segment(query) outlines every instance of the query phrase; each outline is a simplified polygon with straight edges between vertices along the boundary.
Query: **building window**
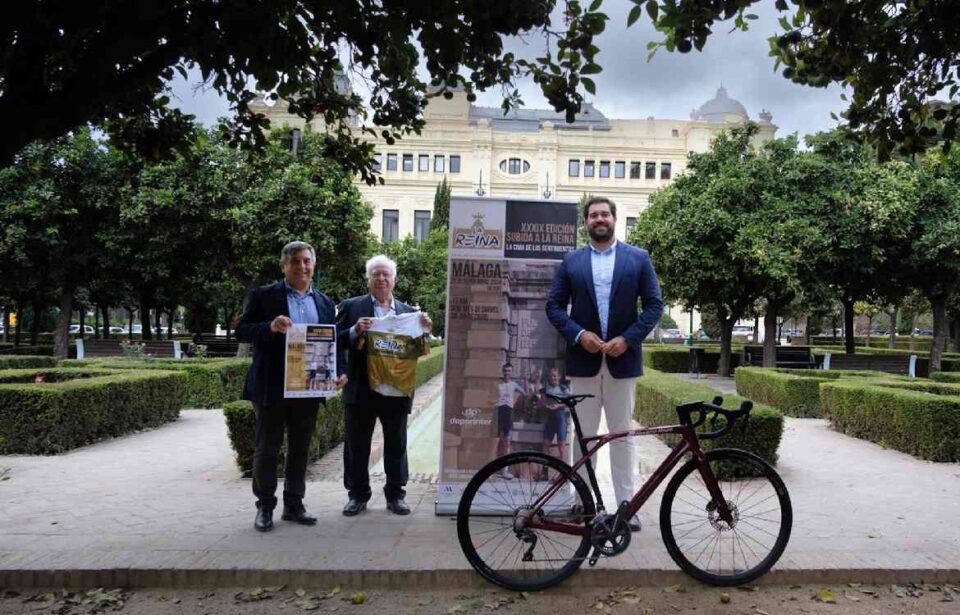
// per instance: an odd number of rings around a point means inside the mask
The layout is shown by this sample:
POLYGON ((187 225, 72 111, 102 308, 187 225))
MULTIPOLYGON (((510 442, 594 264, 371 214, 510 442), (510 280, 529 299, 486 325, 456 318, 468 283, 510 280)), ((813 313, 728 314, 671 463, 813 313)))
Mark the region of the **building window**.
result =
POLYGON ((386 243, 396 242, 399 238, 399 210, 389 210, 385 209, 383 212, 382 239, 386 243))
POLYGON ((626 235, 628 240, 632 231, 636 225, 637 217, 626 217, 626 235))
POLYGON ((377 172, 381 172, 382 156, 380 153, 375 153, 373 157, 373 170, 377 172))
POLYGON ((440 173, 445 172, 445 159, 444 155, 435 155, 434 160, 434 171, 440 173))
POLYGON ((459 155, 451 155, 449 158, 449 173, 460 173, 460 164, 461 160, 459 155))
POLYGON ((430 228, 431 212, 427 210, 415 210, 414 215, 414 237, 416 242, 419 243, 423 242, 427 237, 430 228))
POLYGON ((630 179, 641 179, 641 163, 633 161, 630 164, 630 179))
POLYGON ((601 161, 599 168, 599 178, 610 178, 610 161, 601 161))
POLYGON ((530 171, 531 166, 529 162, 518 158, 509 158, 511 159, 501 161, 499 165, 500 172, 508 173, 512 175, 518 175, 522 173, 526 173, 530 171))
POLYGON ((591 178, 595 176, 595 162, 592 160, 584 160, 584 178, 591 178))
POLYGON ((625 176, 625 161, 616 161, 614 164, 614 174, 615 178, 619 179, 623 179, 625 176))
POLYGON ((672 135, 672 137, 679 137, 679 130, 677 129, 672 129, 671 133, 672 135))
POLYGON ((420 154, 418 160, 418 170, 421 172, 428 172, 430 169, 430 159, 429 155, 420 154))
POLYGON ((393 153, 389 153, 387 156, 387 171, 397 171, 397 154, 393 153))
POLYGON ((403 154, 402 163, 403 164, 402 169, 405 172, 413 172, 413 154, 403 154))
POLYGON ((656 162, 647 162, 645 166, 645 179, 651 180, 656 179, 656 162))
POLYGON ((568 177, 579 177, 580 173, 580 163, 579 159, 571 159, 568 163, 568 177))
POLYGON ((661 167, 660 178, 663 180, 667 180, 671 179, 671 162, 661 162, 661 167))

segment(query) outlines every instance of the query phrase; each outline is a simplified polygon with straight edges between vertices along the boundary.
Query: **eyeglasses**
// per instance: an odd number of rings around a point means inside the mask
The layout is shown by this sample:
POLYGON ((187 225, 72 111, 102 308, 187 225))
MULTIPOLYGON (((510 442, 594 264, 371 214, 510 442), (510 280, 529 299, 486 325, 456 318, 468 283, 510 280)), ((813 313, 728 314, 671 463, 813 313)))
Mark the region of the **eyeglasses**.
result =
POLYGON ((374 278, 372 279, 380 278, 389 279, 393 277, 392 273, 385 271, 374 271, 369 274, 368 278, 374 278))

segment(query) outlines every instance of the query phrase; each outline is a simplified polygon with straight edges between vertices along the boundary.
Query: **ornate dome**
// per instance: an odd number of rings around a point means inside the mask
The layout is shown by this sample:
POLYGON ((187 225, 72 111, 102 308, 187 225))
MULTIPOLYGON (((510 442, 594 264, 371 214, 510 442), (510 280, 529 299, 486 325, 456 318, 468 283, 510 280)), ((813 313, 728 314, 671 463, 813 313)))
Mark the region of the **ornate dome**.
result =
POLYGON ((729 97, 725 88, 721 86, 718 90, 714 98, 705 102, 702 106, 691 113, 691 119, 717 123, 723 123, 725 120, 725 116, 733 115, 741 118, 745 121, 749 119, 748 113, 742 104, 738 101, 729 97))

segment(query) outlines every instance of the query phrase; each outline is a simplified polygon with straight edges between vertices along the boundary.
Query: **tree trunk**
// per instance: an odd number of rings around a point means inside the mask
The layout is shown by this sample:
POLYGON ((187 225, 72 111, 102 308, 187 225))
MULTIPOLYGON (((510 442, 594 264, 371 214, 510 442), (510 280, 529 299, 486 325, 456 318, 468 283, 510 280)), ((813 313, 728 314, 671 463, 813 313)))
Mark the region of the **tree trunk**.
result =
POLYGON ((768 368, 776 368, 776 350, 778 339, 776 334, 778 306, 768 302, 767 310, 764 316, 764 325, 765 335, 763 345, 763 367, 768 368), (772 336, 770 331, 774 331, 772 336))
POLYGON ((36 346, 38 343, 38 338, 40 326, 40 316, 43 310, 43 302, 39 299, 35 299, 31 302, 32 316, 30 343, 31 346, 36 346))
POLYGON ((898 314, 899 310, 895 306, 889 313, 890 323, 887 348, 891 349, 895 348, 896 344, 898 314))
POLYGON ((21 340, 22 326, 24 315, 24 308, 22 298, 16 298, 15 304, 18 316, 15 328, 15 333, 14 346, 20 346, 21 340))
POLYGON ((127 308, 126 310, 128 314, 128 337, 130 341, 133 341, 133 318, 134 310, 127 308))
POLYGON ((99 306, 95 304, 94 307, 94 331, 95 329, 94 338, 99 340, 102 336, 102 329, 100 323, 100 313, 99 306))
POLYGON ((960 314, 954 319, 955 327, 955 334, 953 340, 953 347, 952 345, 953 352, 960 353, 960 314))
POLYGON ((167 328, 167 339, 172 341, 173 337, 173 333, 172 331, 173 327, 174 317, 175 308, 167 312, 168 321, 167 328))
POLYGON ((150 318, 151 312, 150 313, 151 306, 150 302, 146 295, 141 295, 140 300, 140 306, 141 336, 141 340, 152 340, 152 335, 150 318))
POLYGON ((845 352, 848 354, 855 354, 855 338, 853 329, 854 325, 854 301, 850 299, 843 300, 844 312, 844 324, 845 346, 845 352))
POLYGON ((725 377, 729 377, 732 373, 731 357, 732 339, 732 329, 736 319, 728 319, 721 316, 718 318, 721 329, 720 344, 720 357, 718 369, 718 375, 725 377))
POLYGON ((5 306, 3 314, 3 334, 2 338, 4 343, 8 342, 10 334, 10 306, 5 306))
POLYGON ((868 326, 866 340, 866 347, 869 348, 871 344, 872 332, 872 326, 873 314, 867 314, 868 322, 868 326))
POLYGON ((831 323, 832 328, 831 330, 832 342, 833 346, 837 344, 837 319, 835 313, 831 315, 831 323))
POLYGON ((910 320, 910 329, 909 350, 914 351, 915 349, 915 344, 916 342, 915 335, 916 313, 912 313, 910 320))
POLYGON ((155 331, 158 340, 162 339, 162 311, 160 307, 156 305, 154 312, 154 326, 153 330, 155 331))
POLYGON ((931 297, 931 304, 933 312, 933 338, 930 353, 930 364, 929 369, 931 373, 941 371, 941 365, 942 355, 946 346, 946 295, 942 294, 931 297))
POLYGON ((78 310, 79 314, 79 336, 82 340, 84 337, 85 312, 85 309, 82 307, 78 310))
POLYGON ((102 312, 103 320, 104 339, 109 339, 111 334, 110 333, 109 306, 101 306, 100 308, 102 312))
POLYGON ((810 346, 811 342, 810 316, 805 317, 805 322, 804 341, 806 346, 810 346))
POLYGON ((60 311, 54 333, 54 357, 62 359, 68 358, 69 348, 69 329, 72 312, 73 295, 75 289, 71 287, 66 287, 61 290, 59 305, 60 311))

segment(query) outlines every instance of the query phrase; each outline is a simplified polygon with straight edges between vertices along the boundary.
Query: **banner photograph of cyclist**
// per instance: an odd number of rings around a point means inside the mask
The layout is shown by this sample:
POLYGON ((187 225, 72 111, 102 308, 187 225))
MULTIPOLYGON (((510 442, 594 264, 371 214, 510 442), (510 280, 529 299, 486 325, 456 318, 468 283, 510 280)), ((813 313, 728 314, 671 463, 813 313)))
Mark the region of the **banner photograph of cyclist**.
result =
MULTIPOLYGON (((563 255, 576 247, 577 207, 573 202, 455 198, 451 199, 449 278, 446 330, 447 341, 438 514, 453 514, 466 481, 490 460, 512 451, 541 451, 570 460, 568 412, 544 396, 546 392, 569 390, 564 373, 564 341, 548 321, 544 310, 547 294, 563 255)), ((519 488, 519 479, 536 481, 539 477, 503 475, 503 489, 519 488)))

